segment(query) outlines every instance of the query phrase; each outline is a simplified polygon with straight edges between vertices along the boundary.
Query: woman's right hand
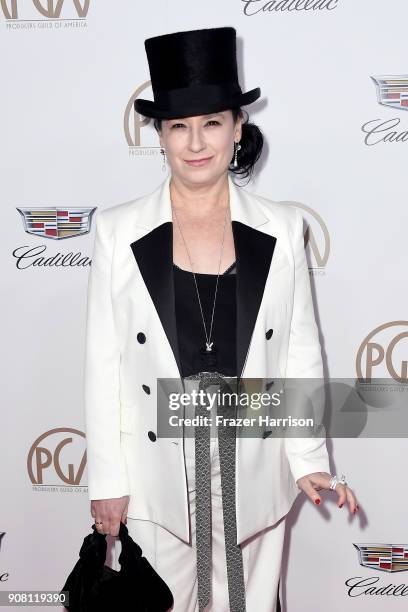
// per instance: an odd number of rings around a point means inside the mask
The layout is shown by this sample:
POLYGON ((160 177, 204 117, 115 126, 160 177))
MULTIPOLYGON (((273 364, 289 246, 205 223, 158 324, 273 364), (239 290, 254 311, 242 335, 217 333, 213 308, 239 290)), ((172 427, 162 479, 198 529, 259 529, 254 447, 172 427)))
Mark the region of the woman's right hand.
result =
POLYGON ((130 497, 128 495, 117 498, 95 500, 91 500, 91 514, 95 521, 96 530, 100 533, 107 535, 118 536, 119 534, 120 522, 127 523, 127 514, 130 497), (97 524, 101 522, 103 524, 97 524))

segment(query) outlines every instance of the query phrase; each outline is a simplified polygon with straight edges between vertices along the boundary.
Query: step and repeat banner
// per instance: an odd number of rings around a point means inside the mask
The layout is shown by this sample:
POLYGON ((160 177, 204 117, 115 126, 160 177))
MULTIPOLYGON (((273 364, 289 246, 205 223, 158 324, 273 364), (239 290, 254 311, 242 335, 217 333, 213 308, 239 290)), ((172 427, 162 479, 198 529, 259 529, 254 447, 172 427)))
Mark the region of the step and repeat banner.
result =
MULTIPOLYGON (((245 91, 260 85, 262 96, 246 110, 265 135, 265 147, 254 178, 245 188, 275 201, 288 201, 302 210, 308 263, 327 379, 340 378, 336 391, 348 395, 346 380, 382 378, 387 392, 402 392, 407 381, 408 345, 406 160, 408 152, 408 68, 405 44, 408 11, 405 0, 233 0, 194 2, 183 0, 144 2, 96 0, 0 0, 0 50, 2 61, 1 131, 2 285, 2 366, 0 550, 0 591, 60 591, 93 524, 87 490, 87 473, 82 390, 87 279, 90 269, 96 217, 104 208, 132 200, 155 189, 165 179, 157 136, 152 123, 134 112, 133 101, 138 96, 153 99, 143 40, 164 33, 205 27, 234 26, 237 30, 240 83, 245 91)), ((282 610, 324 612, 405 610, 408 599, 408 552, 405 427, 378 429, 368 436, 362 424, 359 436, 328 437, 332 474, 344 473, 362 508, 354 517, 346 507, 337 508, 336 495, 326 491, 321 506, 316 508, 302 493, 288 515, 281 584, 282 610)), ((107 563, 113 562, 113 539, 109 542, 107 563)), ((393 424, 392 401, 386 418, 393 424)))

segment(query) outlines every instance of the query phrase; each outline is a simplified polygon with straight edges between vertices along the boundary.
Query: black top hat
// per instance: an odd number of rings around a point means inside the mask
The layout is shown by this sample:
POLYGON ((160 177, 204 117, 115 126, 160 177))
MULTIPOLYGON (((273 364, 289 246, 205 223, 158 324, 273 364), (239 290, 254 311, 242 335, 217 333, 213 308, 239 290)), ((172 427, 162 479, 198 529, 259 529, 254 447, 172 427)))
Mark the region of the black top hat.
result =
POLYGON ((243 94, 238 80, 236 53, 236 30, 232 27, 219 27, 171 33, 146 39, 145 47, 148 60, 154 101, 139 98, 135 100, 134 105, 137 112, 146 117, 157 117, 167 119, 207 114, 249 104, 259 98, 261 91, 258 87, 243 94))

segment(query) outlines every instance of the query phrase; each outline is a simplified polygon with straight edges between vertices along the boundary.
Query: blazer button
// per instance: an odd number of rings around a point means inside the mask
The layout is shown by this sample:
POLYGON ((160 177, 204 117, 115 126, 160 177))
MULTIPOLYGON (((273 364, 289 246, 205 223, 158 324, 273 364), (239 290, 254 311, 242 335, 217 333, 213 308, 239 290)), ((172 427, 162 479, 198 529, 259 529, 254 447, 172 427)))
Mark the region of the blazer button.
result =
POLYGON ((142 387, 144 391, 148 394, 150 394, 150 387, 146 385, 143 384, 142 387))
POLYGON ((156 435, 153 431, 149 431, 148 434, 149 439, 153 442, 156 441, 156 435))
POLYGON ((272 337, 273 331, 273 329, 269 329, 266 333, 266 339, 268 339, 268 340, 272 337))
POLYGON ((137 339, 139 343, 145 343, 146 339, 146 337, 144 333, 143 332, 139 332, 137 335, 137 339))

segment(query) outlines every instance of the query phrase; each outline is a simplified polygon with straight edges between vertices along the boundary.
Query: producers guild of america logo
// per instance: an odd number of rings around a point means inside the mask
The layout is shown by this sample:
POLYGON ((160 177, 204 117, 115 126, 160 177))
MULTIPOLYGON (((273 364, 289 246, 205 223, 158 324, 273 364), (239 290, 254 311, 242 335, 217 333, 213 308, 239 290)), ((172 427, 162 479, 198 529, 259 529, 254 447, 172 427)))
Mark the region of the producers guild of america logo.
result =
POLYGON ((408 337, 408 320, 397 320, 384 323, 371 330, 361 343, 356 356, 356 372, 359 379, 370 380, 375 377, 379 378, 382 376, 385 378, 392 377, 392 379, 400 383, 408 383, 408 362, 406 348, 406 341, 408 337))
POLYGON ((76 428, 62 427, 46 431, 35 440, 29 450, 27 460, 27 468, 29 477, 35 491, 62 492, 70 492, 87 486, 81 483, 86 463, 86 445, 85 434, 76 428))
POLYGON ((134 103, 135 99, 141 97, 152 98, 151 89, 151 81, 149 80, 141 84, 132 94, 126 106, 124 118, 124 133, 127 144, 129 148, 129 156, 144 157, 150 157, 159 155, 160 151, 158 136, 154 128, 152 119, 148 117, 144 117, 137 113, 134 107, 134 103), (150 88, 148 95, 144 92, 150 88))
POLYGON ((13 30, 33 30, 54 29, 83 28, 87 27, 86 18, 89 10, 90 0, 43 0, 0 0, 0 6, 7 28, 13 30))
POLYGON ((89 233, 91 226, 91 219, 97 207, 79 208, 36 207, 29 208, 17 208, 23 219, 24 229, 28 233, 47 238, 58 240, 89 233))
POLYGON ((357 549, 358 553, 359 562, 362 566, 387 572, 399 572, 408 570, 408 544, 352 544, 357 549))
POLYGON ((330 235, 326 224, 323 219, 315 210, 304 204, 295 202, 295 206, 303 211, 307 214, 308 221, 306 230, 304 234, 305 246, 308 252, 310 263, 308 267, 309 271, 315 276, 321 275, 325 275, 325 269, 330 253, 330 235))
MULTIPOLYGON (((2 571, 0 566, 0 583, 5 582, 7 581, 9 577, 9 573, 2 571)), ((5 536, 6 532, 0 532, 0 552, 3 538, 5 536)))
MULTIPOLYGON (((383 111, 392 110, 397 112, 408 110, 408 75, 385 75, 381 76, 370 76, 374 85, 378 104, 384 107, 389 107, 383 111)), ((408 130, 400 127, 401 119, 397 116, 393 117, 377 118, 369 121, 362 125, 361 130, 365 133, 364 142, 368 147, 382 143, 401 143, 408 142, 408 130)))

